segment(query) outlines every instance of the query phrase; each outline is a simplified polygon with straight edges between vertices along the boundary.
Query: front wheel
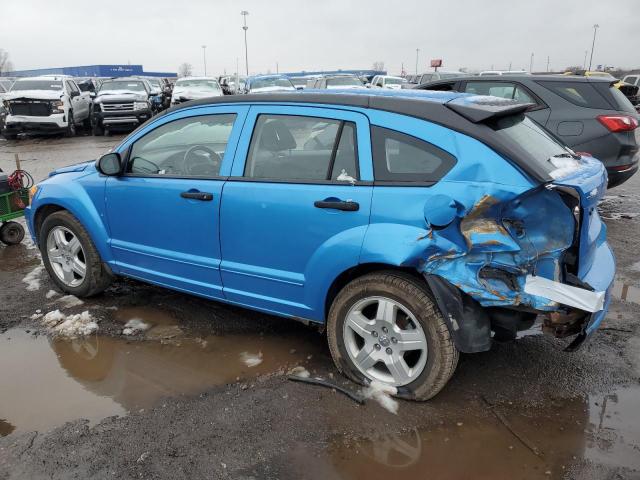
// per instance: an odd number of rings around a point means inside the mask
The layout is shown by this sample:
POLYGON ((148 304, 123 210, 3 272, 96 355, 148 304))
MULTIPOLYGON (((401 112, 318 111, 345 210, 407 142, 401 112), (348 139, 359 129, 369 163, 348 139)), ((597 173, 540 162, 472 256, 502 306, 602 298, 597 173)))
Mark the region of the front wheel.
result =
POLYGON ((67 121, 68 124, 65 132, 65 136, 68 137, 74 137, 76 134, 76 129, 75 120, 73 115, 73 111, 69 111, 67 121))
POLYGON ((88 233, 79 221, 67 211, 58 211, 46 217, 40 230, 39 237, 40 248, 45 267, 52 279, 62 291, 80 297, 88 297, 101 292, 111 283, 112 277, 104 265, 88 233))
POLYGON ((327 333, 330 350, 337 368, 353 381, 365 385, 374 380, 396 388, 398 397, 419 400, 429 400, 443 388, 455 371, 459 355, 442 316, 428 292, 426 285, 411 276, 396 272, 382 272, 365 275, 351 282, 339 292, 330 309, 327 325, 327 333))

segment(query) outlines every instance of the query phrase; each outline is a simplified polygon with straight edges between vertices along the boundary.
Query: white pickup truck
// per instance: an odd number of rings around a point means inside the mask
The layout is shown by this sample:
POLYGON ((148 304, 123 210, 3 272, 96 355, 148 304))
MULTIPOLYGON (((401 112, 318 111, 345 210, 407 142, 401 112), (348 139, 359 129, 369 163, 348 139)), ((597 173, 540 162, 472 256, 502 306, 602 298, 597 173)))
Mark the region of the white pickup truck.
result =
POLYGON ((72 78, 60 76, 40 76, 42 77, 22 78, 15 81, 8 93, 4 94, 4 105, 7 111, 2 135, 7 139, 15 139, 19 133, 64 133, 68 136, 74 136, 76 132, 76 125, 82 124, 89 128, 91 99, 88 91, 82 93, 72 78))

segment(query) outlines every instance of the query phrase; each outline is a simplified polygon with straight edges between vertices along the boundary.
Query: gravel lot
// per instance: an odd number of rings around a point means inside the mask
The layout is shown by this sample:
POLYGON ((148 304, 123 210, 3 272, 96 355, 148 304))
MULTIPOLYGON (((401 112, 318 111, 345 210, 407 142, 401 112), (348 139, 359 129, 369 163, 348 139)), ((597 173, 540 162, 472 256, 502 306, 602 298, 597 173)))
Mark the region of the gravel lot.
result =
MULTIPOLYGON (((286 373, 297 366, 357 393, 361 389, 335 372, 323 334, 303 324, 232 307, 127 280, 119 280, 106 293, 85 302, 59 294, 40 266, 38 250, 29 242, 0 250, 0 479, 29 478, 263 478, 360 479, 430 478, 523 479, 548 478, 595 479, 640 479, 640 295, 640 218, 640 175, 610 192, 600 207, 618 263, 616 297, 601 330, 576 354, 563 353, 565 342, 540 335, 527 336, 514 343, 495 345, 489 353, 462 355, 455 377, 440 395, 428 403, 399 402, 396 415, 371 398, 362 407, 335 390, 288 381, 286 373), (70 340, 52 335, 43 324, 44 314, 57 310, 79 321, 84 310, 98 325, 98 332, 83 339, 70 340), (123 336, 124 325, 140 327, 123 336)), ((0 168, 12 172, 15 153, 38 181, 57 167, 97 157, 123 137, 83 137, 71 138, 30 138, 11 143, 0 138, 0 168)))

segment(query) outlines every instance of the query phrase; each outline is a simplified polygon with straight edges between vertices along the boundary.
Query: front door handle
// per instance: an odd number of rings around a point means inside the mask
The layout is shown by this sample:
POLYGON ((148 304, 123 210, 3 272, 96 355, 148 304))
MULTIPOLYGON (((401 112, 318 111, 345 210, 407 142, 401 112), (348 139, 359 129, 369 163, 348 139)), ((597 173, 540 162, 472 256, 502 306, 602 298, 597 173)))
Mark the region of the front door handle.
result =
POLYGON ((315 201, 313 205, 317 208, 329 209, 333 209, 345 211, 359 211, 359 203, 353 201, 329 200, 324 200, 322 201, 315 201))
POLYGON ((204 201, 210 201, 214 198, 212 193, 205 192, 189 191, 185 191, 187 192, 183 192, 179 195, 183 198, 204 201))

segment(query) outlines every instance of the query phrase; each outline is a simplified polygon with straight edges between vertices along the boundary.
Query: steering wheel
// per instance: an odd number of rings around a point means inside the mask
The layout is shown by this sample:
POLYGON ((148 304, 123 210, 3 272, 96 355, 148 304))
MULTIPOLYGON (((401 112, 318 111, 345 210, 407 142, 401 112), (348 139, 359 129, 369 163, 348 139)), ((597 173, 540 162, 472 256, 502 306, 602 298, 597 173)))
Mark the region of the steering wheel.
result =
POLYGON ((217 153, 210 148, 202 145, 194 145, 188 149, 185 153, 183 161, 183 169, 186 174, 195 175, 217 175, 219 171, 221 163, 221 158, 217 153))

